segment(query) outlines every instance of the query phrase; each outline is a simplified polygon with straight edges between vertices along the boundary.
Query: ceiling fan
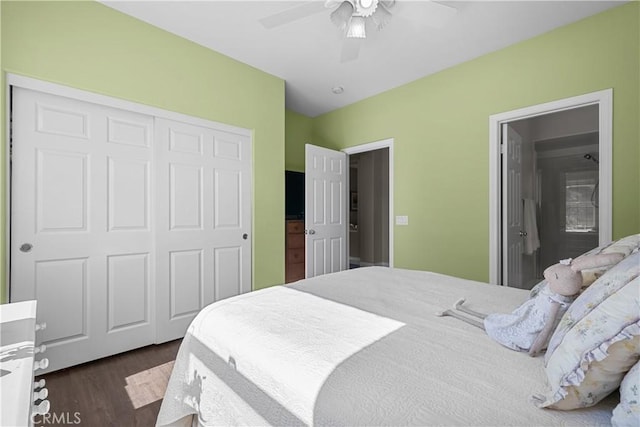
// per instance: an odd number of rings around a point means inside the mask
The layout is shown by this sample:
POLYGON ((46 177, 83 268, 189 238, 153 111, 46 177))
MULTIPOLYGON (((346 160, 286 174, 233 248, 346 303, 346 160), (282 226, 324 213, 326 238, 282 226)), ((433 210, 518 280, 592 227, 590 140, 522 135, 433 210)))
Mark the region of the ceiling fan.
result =
POLYGON ((341 62, 351 61, 358 57, 361 43, 367 36, 367 30, 373 30, 380 31, 389 23, 394 13, 401 12, 395 3, 410 3, 414 6, 410 13, 404 13, 403 19, 421 25, 438 28, 442 27, 458 12, 455 8, 427 0, 327 0, 323 1, 311 0, 302 4, 260 19, 261 24, 268 29, 289 23, 326 10, 333 9, 329 16, 331 21, 345 36, 341 57, 341 62))

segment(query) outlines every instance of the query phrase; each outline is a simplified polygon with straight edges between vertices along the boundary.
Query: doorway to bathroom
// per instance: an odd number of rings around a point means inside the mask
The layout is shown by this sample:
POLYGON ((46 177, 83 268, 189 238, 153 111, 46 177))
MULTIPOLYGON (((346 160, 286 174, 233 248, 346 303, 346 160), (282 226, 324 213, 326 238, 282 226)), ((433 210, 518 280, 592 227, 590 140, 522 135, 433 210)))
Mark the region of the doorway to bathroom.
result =
POLYGON ((499 142, 499 157, 492 164, 491 219, 491 283, 526 289, 530 289, 542 279, 544 269, 562 259, 573 258, 611 239, 611 91, 604 91, 504 114, 503 118, 492 116, 493 137, 499 142))

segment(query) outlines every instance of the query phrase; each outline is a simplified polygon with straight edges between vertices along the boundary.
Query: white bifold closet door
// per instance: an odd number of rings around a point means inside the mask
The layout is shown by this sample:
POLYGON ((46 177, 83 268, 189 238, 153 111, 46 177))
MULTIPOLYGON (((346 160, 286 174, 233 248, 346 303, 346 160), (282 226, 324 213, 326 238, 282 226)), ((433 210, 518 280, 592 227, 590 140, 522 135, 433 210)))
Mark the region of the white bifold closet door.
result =
POLYGON ((181 337, 199 310, 210 302, 251 290, 251 149, 249 136, 150 116, 13 86, 12 113, 11 230, 11 302, 38 299, 37 322, 47 322, 47 328, 38 335, 39 343, 47 344, 48 372, 146 345, 181 337))
POLYGON ((153 117, 14 87, 12 112, 13 124, 11 231, 11 302, 38 299, 37 321, 48 325, 38 336, 39 343, 45 343, 51 371, 152 343, 155 337, 153 318, 154 266, 153 251, 151 165, 153 154, 153 117))

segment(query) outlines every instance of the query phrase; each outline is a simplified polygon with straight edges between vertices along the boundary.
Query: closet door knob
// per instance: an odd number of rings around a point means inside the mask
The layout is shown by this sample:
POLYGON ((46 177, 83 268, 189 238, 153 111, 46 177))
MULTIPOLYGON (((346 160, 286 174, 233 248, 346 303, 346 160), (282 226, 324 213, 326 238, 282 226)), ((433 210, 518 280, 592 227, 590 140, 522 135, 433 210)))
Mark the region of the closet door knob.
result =
POLYGON ((30 252, 33 247, 33 245, 29 243, 23 243, 20 247, 20 251, 26 253, 30 252))
POLYGON ((246 233, 245 232, 242 236, 243 239, 246 240, 248 239, 248 234, 246 233))

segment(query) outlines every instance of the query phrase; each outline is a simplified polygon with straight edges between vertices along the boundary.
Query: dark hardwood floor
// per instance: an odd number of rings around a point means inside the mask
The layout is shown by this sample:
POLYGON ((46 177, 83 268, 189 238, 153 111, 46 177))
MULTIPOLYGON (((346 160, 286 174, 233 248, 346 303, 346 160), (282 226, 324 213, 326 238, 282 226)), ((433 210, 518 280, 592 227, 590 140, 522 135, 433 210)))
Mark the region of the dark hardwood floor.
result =
POLYGON ((37 377, 36 379, 45 378, 51 406, 49 419, 45 419, 41 416, 35 418, 36 426, 65 425, 98 426, 153 426, 160 408, 161 399, 135 409, 126 389, 126 378, 130 376, 169 362, 175 359, 181 340, 177 340, 165 344, 149 346, 37 377))

